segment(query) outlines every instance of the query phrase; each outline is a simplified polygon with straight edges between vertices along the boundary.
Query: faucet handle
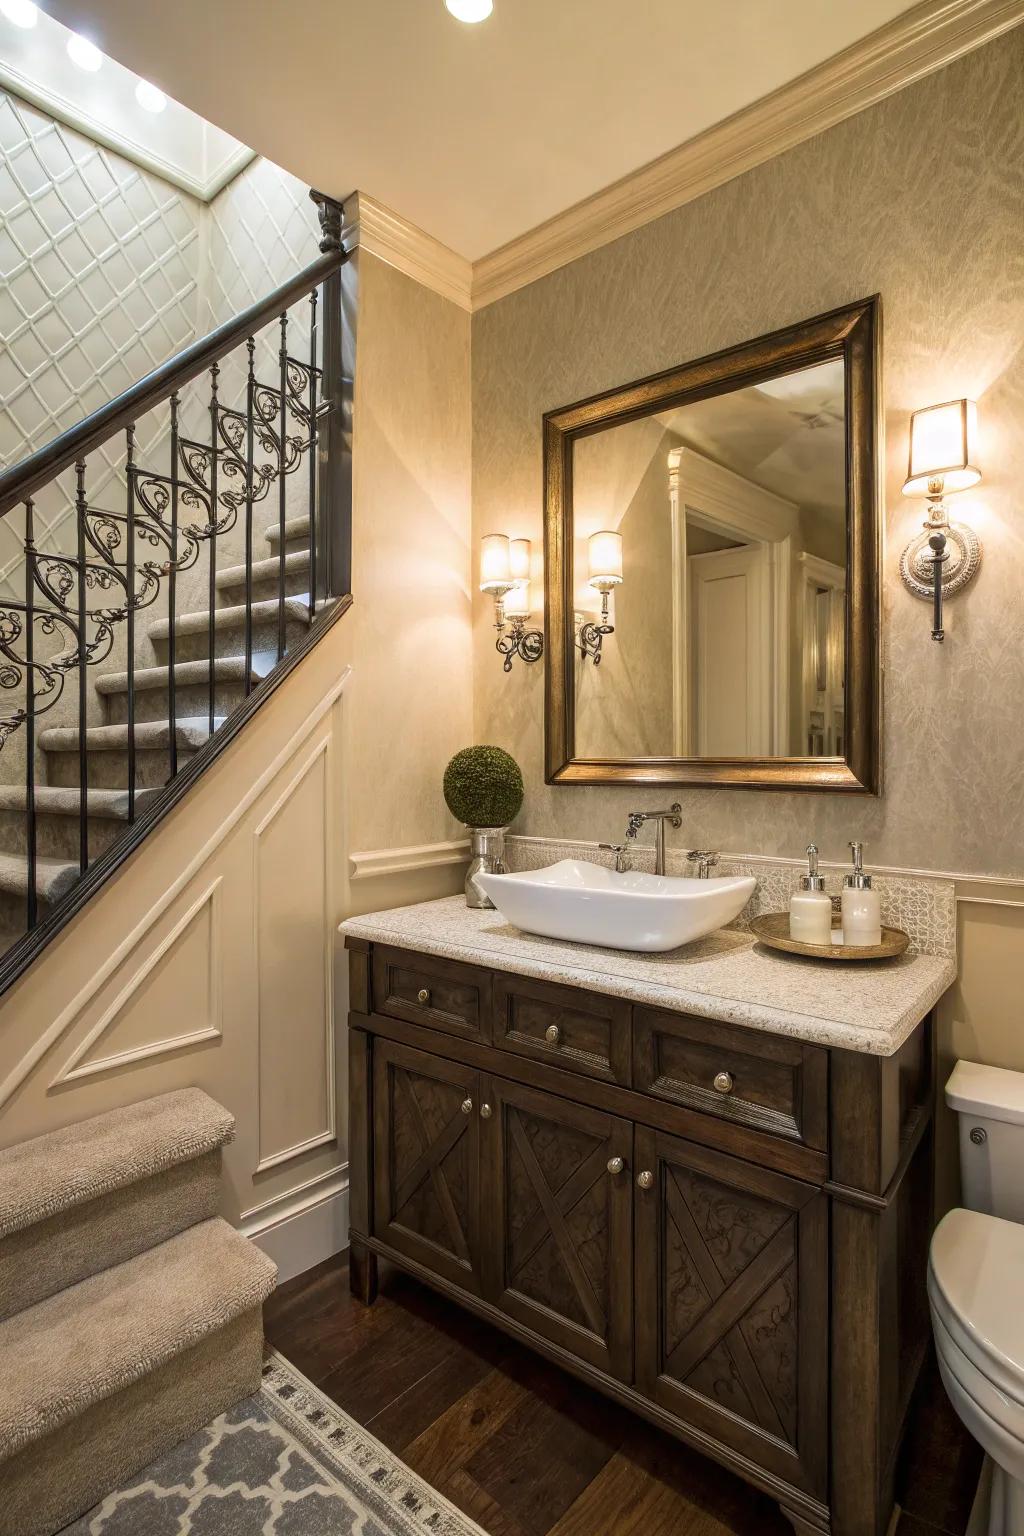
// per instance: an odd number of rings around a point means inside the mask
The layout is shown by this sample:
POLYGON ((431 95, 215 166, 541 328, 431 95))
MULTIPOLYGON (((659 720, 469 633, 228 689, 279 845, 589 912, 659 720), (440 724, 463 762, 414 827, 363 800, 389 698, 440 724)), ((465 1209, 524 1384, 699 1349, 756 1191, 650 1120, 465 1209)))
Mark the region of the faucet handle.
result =
POLYGON ((720 856, 718 852, 699 850, 691 850, 686 855, 687 861, 697 864, 697 879, 709 879, 710 870, 719 863, 720 856))
POLYGON ((615 870, 619 873, 630 872, 631 866, 627 844, 598 843, 599 850, 615 853, 615 870))

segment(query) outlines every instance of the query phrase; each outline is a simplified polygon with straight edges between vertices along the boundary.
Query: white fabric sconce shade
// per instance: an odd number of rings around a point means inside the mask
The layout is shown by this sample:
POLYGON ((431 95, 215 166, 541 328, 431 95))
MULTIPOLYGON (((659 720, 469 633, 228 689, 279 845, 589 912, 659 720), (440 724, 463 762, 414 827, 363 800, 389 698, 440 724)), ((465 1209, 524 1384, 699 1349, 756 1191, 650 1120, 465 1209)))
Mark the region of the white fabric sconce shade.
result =
POLYGON ((519 538, 510 540, 510 561, 511 577, 517 584, 529 581, 531 573, 531 540, 523 538, 519 538))
POLYGON ((610 531, 599 531, 591 536, 588 543, 589 585, 599 591, 605 591, 623 581, 623 555, 621 534, 610 531))
POLYGON ((481 544, 480 577, 480 591, 501 596, 512 587, 510 539, 501 533, 483 536, 481 544))
POLYGON ((906 496, 936 495, 936 490, 950 492, 963 490, 977 483, 982 475, 975 465, 977 437, 977 406, 972 400, 960 399, 913 412, 911 419, 908 476, 902 490, 906 496))

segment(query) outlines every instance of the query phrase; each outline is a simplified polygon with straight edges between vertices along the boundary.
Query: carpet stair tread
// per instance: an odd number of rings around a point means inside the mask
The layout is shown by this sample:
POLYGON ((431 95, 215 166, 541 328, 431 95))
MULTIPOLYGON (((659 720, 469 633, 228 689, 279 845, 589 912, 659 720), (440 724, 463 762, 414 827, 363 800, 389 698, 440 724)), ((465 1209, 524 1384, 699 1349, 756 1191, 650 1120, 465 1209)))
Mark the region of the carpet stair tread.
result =
POLYGON ((257 1248, 218 1217, 190 1228, 122 1264, 94 1275, 0 1322, 0 1465, 30 1444, 45 1438, 98 1402, 115 1395, 261 1304, 273 1289, 277 1268, 257 1248))
POLYGON ((0 1150, 0 1238, 83 1203, 225 1145, 234 1135, 234 1117, 199 1088, 184 1088, 120 1108, 0 1150))

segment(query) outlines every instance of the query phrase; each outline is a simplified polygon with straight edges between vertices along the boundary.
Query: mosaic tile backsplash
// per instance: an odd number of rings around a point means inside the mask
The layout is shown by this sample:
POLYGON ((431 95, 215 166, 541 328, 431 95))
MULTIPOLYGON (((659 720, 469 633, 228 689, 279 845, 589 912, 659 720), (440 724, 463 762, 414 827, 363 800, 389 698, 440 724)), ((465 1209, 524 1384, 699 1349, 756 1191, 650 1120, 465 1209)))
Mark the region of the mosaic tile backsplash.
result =
MULTIPOLYGON (((953 881, 903 875, 879 874, 872 877, 881 898, 882 924, 903 929, 910 937, 909 952, 956 959, 956 913, 953 881)), ((714 871, 719 875, 746 875, 755 877, 758 888, 732 927, 747 931, 755 917, 767 913, 785 911, 806 867, 802 861, 783 863, 739 856, 724 856, 714 871)), ((510 835, 506 840, 506 862, 511 871, 537 870, 562 859, 575 858, 613 867, 615 856, 588 842, 573 843, 510 835)), ((685 850, 669 848, 666 853, 666 870, 669 875, 693 875, 693 866, 686 861, 685 850)), ((632 856, 633 868, 653 872, 655 850, 648 844, 640 844, 632 856)), ((834 899, 840 895, 844 868, 822 866, 827 891, 834 899)))

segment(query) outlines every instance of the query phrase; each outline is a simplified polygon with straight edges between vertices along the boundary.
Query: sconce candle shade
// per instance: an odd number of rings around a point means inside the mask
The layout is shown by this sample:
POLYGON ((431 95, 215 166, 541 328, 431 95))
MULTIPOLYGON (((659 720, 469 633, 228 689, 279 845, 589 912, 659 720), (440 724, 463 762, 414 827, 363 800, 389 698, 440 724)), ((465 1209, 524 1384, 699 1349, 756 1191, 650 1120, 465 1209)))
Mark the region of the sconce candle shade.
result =
POLYGON ((622 534, 610 531, 599 531, 591 536, 588 543, 589 585, 600 591, 609 589, 623 581, 622 534))
POLYGON ((531 540, 523 538, 519 538, 510 540, 510 565, 512 578, 517 584, 529 581, 531 573, 531 540))
POLYGON ((510 539, 501 533, 483 536, 481 546, 480 579, 480 591, 501 596, 513 586, 511 566, 510 539))
POLYGON ((942 481, 939 489, 948 492, 960 491, 977 483, 981 478, 980 470, 975 465, 977 433, 977 410, 975 402, 961 399, 915 411, 911 419, 908 476, 902 492, 909 497, 935 495, 935 481, 942 481))

